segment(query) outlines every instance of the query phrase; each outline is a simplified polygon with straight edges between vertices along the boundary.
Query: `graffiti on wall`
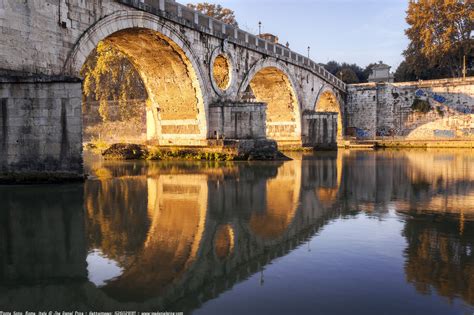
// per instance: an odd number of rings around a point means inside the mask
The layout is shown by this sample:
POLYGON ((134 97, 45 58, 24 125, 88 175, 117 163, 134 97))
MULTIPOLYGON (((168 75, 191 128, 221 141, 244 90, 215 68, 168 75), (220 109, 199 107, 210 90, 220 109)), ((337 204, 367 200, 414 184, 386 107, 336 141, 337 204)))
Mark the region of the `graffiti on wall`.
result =
POLYGON ((431 98, 437 102, 442 104, 446 103, 447 99, 444 97, 435 93, 429 91, 425 91, 421 89, 418 89, 415 93, 416 96, 418 97, 422 97, 431 98))
POLYGON ((455 131, 451 130, 434 130, 434 136, 437 138, 455 138, 456 134, 455 135, 455 131))
POLYGON ((463 135, 464 136, 471 137, 469 136, 474 136, 474 128, 464 128, 466 129, 462 129, 463 135))

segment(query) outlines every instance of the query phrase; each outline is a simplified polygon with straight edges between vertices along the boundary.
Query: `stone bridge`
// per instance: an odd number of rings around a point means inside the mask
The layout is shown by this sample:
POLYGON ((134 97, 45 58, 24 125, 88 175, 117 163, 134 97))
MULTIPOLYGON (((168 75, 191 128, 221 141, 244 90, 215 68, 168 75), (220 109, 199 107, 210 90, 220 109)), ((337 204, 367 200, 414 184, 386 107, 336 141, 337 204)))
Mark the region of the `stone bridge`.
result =
POLYGON ((313 61, 275 42, 271 42, 201 14, 171 0, 100 0, 96 1, 66 0, 22 1, 6 0, 0 4, 0 143, 1 150, 0 169, 2 173, 30 171, 70 174, 82 174, 82 79, 81 70, 87 58, 101 41, 107 42, 127 56, 141 77, 148 95, 146 115, 148 141, 159 145, 206 146, 210 140, 222 137, 237 139, 264 138, 275 140, 281 145, 315 145, 319 143, 336 143, 336 137, 342 135, 342 119, 346 85, 313 61))

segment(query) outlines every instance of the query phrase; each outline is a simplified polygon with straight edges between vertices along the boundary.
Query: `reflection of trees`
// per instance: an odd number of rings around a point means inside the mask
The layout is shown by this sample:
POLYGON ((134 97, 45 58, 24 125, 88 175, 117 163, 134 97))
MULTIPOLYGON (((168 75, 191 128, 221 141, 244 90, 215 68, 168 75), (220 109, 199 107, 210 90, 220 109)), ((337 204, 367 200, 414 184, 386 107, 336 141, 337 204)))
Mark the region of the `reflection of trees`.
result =
POLYGON ((440 217, 423 215, 413 217, 407 220, 404 231, 408 244, 406 251, 407 259, 405 269, 407 280, 415 286, 418 291, 424 294, 428 294, 435 289, 437 293, 450 299, 460 296, 469 303, 474 303, 474 257, 472 252, 474 245, 474 222, 465 222, 449 219, 445 216, 440 217))
POLYGON ((86 226, 86 232, 90 249, 98 248, 107 256, 123 263, 127 253, 134 253, 142 247, 147 235, 149 224, 150 224, 147 212, 147 184, 146 177, 133 177, 99 181, 89 181, 85 186, 85 209, 87 213, 86 226))

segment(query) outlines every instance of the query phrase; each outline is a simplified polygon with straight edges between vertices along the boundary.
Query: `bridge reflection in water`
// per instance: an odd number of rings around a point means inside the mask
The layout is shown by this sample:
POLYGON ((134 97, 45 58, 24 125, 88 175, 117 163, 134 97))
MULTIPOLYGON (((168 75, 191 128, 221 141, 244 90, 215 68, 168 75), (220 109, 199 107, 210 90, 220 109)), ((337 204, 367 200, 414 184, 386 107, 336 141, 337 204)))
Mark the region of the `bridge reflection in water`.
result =
POLYGON ((403 235, 406 239, 405 268, 406 281, 422 294, 433 292, 450 299, 462 298, 467 304, 474 304, 474 264, 472 252, 474 240, 474 157, 472 152, 346 152, 296 155, 294 161, 254 164, 174 163, 88 163, 93 177, 83 185, 44 187, 0 187, 1 208, 0 213, 0 310, 44 309, 150 310, 191 311, 262 270, 275 259, 285 256, 320 232, 321 228, 340 218, 353 218, 360 213, 383 219, 396 209, 396 217, 404 221, 403 235))

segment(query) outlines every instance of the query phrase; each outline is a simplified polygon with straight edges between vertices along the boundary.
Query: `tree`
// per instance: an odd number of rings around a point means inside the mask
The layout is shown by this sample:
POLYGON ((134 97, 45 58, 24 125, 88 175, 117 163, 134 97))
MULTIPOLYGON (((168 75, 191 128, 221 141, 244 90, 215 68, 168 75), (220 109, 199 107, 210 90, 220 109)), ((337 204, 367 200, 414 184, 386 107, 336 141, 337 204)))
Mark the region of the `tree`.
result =
POLYGON ((139 74, 126 56, 109 44, 105 42, 100 42, 95 51, 93 51, 86 61, 81 71, 84 81, 83 87, 84 95, 84 107, 90 102, 99 101, 99 114, 104 122, 110 120, 110 110, 109 105, 110 101, 116 101, 119 105, 119 116, 122 121, 135 115, 135 109, 128 105, 128 100, 147 100, 147 94, 139 74))
POLYGON ((360 83, 360 81, 357 75, 353 69, 349 67, 344 67, 338 72, 337 77, 341 80, 348 84, 351 84, 360 83))
POLYGON ((334 61, 329 61, 327 64, 323 65, 325 69, 329 72, 334 75, 336 75, 341 68, 341 66, 338 62, 334 61))
POLYGON ((430 66, 427 60, 421 57, 414 61, 410 58, 408 58, 409 61, 405 60, 400 64, 395 73, 395 78, 394 78, 396 82, 401 82, 421 80, 439 79, 448 77, 452 74, 450 70, 446 65, 430 66))
POLYGON ((361 67, 356 64, 349 64, 344 62, 341 64, 335 61, 329 61, 327 64, 323 65, 326 70, 332 74, 340 78, 342 77, 344 82, 349 84, 356 83, 363 83, 367 82, 369 74, 366 75, 365 70, 361 67))
POLYGON ((461 75, 463 56, 471 56, 474 52, 474 40, 470 37, 473 29, 474 21, 474 2, 470 0, 410 0, 406 18, 409 28, 405 31, 410 41, 409 47, 405 50, 404 55, 408 64, 414 71, 417 76, 420 76, 427 66, 433 68, 437 68, 442 73, 445 66, 448 69, 453 77, 461 75))
POLYGON ((372 68, 379 63, 369 63, 371 64, 367 65, 363 71, 365 79, 364 83, 365 82, 368 82, 368 79, 370 75, 371 75, 373 71, 372 68))
POLYGON ((414 81, 417 79, 416 75, 413 70, 410 66, 406 61, 403 61, 399 66, 396 71, 394 75, 394 78, 395 82, 401 82, 414 81))
POLYGON ((225 8, 218 4, 212 4, 205 2, 204 3, 190 4, 186 5, 190 8, 198 11, 205 15, 212 17, 225 23, 237 27, 238 25, 235 16, 234 11, 230 9, 225 8))

